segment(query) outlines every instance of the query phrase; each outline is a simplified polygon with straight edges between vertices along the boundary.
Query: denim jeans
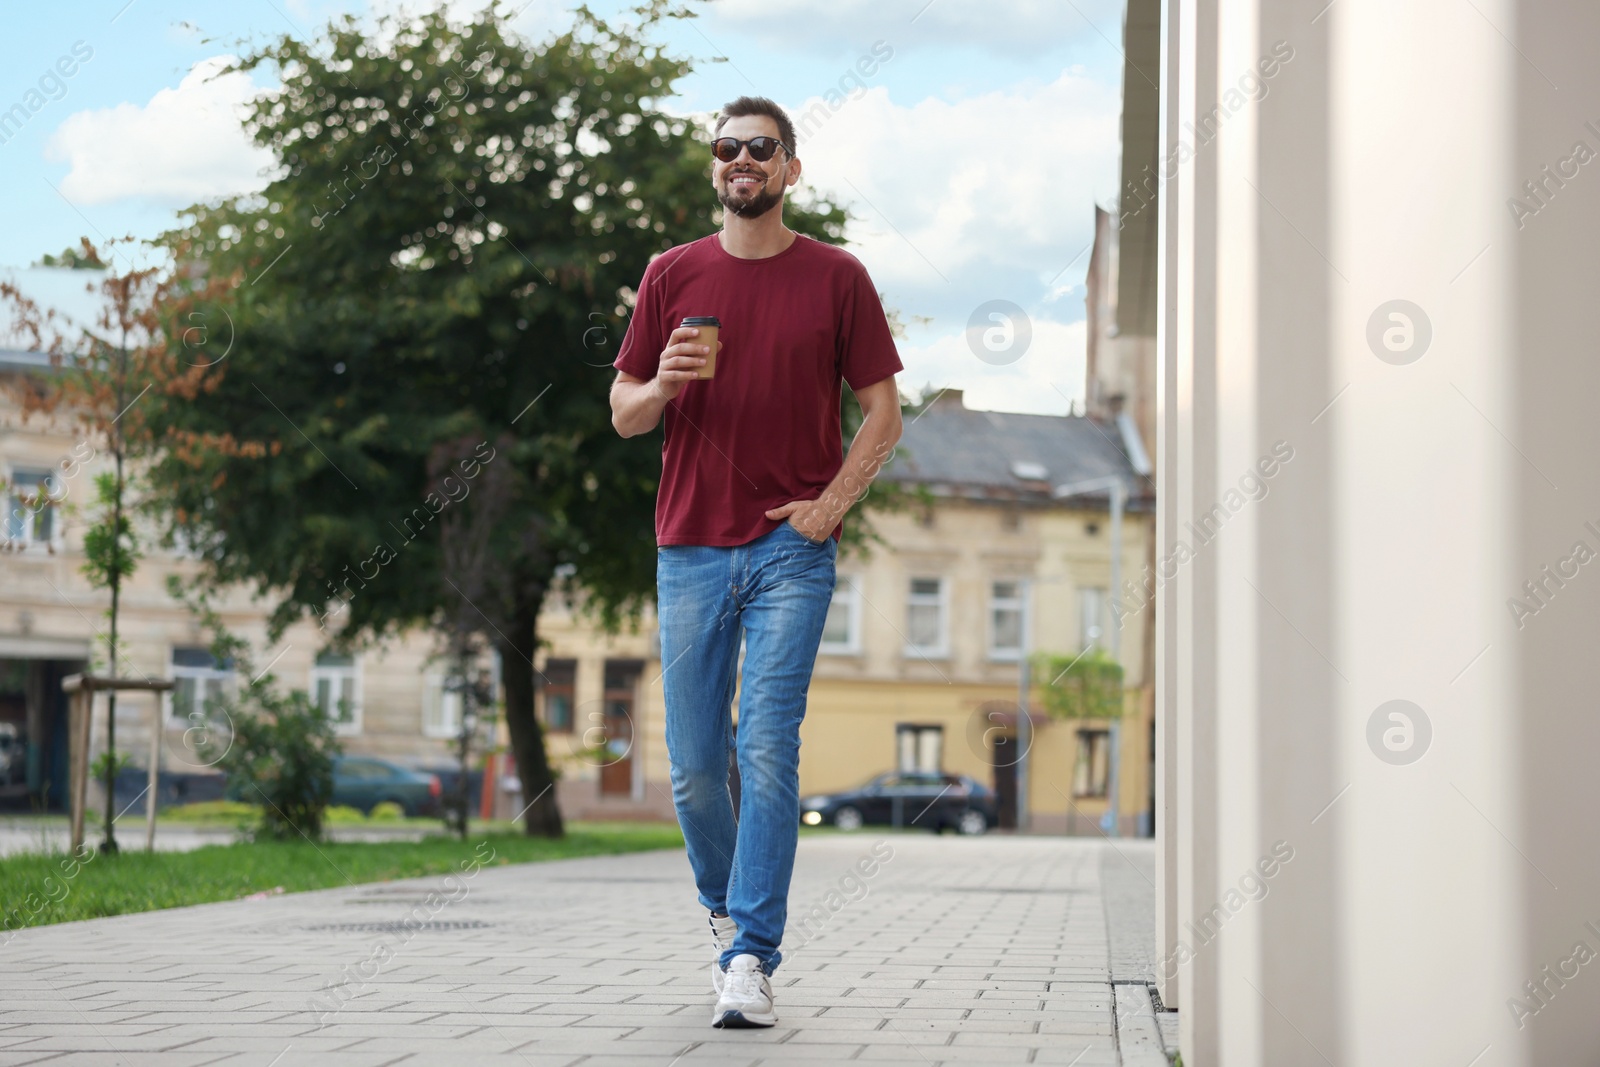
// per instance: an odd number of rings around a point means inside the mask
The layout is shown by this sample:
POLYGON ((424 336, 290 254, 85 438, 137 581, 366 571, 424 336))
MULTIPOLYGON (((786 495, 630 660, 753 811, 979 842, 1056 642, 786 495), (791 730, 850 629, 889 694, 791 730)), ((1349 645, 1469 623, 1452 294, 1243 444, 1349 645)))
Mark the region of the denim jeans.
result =
POLYGON ((773 530, 739 547, 675 545, 658 547, 658 614, 666 714, 666 737, 674 801, 702 906, 731 915, 739 931, 721 963, 746 953, 759 957, 769 974, 778 966, 799 826, 799 735, 810 680, 835 582, 836 541, 813 543, 785 521, 773 530), (731 715, 742 632, 745 642, 736 747, 741 789, 740 810, 736 820, 729 790, 730 753, 734 736, 731 715))

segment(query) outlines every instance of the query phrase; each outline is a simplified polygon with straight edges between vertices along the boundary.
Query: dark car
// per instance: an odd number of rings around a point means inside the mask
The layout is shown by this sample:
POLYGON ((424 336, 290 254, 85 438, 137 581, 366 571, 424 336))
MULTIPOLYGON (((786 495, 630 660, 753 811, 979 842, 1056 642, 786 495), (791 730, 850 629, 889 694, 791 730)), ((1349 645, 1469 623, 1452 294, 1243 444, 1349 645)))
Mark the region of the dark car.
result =
MULTIPOLYGON (((452 808, 456 801, 461 780, 461 769, 459 761, 435 757, 421 757, 397 761, 415 772, 435 775, 441 784, 441 803, 444 808, 452 808)), ((478 810, 483 786, 484 770, 480 767, 470 769, 467 778, 467 799, 468 811, 475 814, 478 810)))
POLYGON ((801 799, 801 822, 813 826, 829 824, 847 832, 868 825, 927 828, 938 833, 950 828, 966 834, 982 834, 997 821, 994 792, 968 776, 922 773, 885 773, 874 778, 858 789, 826 795, 807 796, 801 799))
POLYGON ((414 770, 389 760, 364 756, 342 756, 334 759, 334 768, 332 805, 354 807, 369 814, 377 804, 388 802, 399 805, 407 816, 435 816, 440 812, 442 787, 437 775, 414 770))

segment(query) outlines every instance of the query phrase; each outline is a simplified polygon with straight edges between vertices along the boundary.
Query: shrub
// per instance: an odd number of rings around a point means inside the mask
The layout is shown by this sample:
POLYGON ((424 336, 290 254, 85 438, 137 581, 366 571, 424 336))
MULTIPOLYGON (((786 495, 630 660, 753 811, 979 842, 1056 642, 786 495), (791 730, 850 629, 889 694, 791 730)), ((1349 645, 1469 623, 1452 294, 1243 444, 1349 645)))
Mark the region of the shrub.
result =
POLYGON ((341 752, 332 721, 299 690, 282 695, 269 685, 256 683, 243 688, 236 698, 222 698, 221 709, 232 725, 232 743, 218 764, 238 789, 240 800, 259 804, 253 836, 275 839, 320 838, 333 787, 333 758, 341 752))
POLYGON ((195 824, 218 825, 246 825, 254 822, 257 817, 256 806, 233 800, 214 800, 185 804, 166 809, 161 816, 163 821, 195 824))
POLYGON ((405 818, 405 812, 402 806, 392 801, 386 801, 378 804, 371 810, 369 818, 375 821, 390 821, 401 820, 405 818))
POLYGON ((196 748, 229 777, 228 798, 258 806, 256 824, 248 830, 252 837, 275 839, 320 838, 333 787, 333 759, 342 753, 333 722, 301 691, 279 692, 273 674, 254 670, 248 642, 228 632, 201 590, 187 596, 176 575, 168 580, 169 594, 186 602, 212 637, 211 652, 221 662, 233 661, 241 678, 254 678, 235 691, 206 700, 206 720, 226 722, 229 736, 221 739, 208 729, 196 748))

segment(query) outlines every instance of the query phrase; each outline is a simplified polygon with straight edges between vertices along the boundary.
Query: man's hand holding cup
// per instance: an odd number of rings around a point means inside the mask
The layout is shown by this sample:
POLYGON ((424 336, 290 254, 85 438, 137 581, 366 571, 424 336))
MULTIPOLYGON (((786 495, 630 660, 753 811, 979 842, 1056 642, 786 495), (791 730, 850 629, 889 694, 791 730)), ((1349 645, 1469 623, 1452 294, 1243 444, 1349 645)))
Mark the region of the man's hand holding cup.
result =
POLYGON ((697 341, 700 330, 694 327, 679 327, 673 331, 669 338, 669 344, 661 353, 657 374, 653 380, 662 396, 669 400, 677 397, 684 384, 700 378, 700 368, 705 365, 709 354, 709 346, 697 341))

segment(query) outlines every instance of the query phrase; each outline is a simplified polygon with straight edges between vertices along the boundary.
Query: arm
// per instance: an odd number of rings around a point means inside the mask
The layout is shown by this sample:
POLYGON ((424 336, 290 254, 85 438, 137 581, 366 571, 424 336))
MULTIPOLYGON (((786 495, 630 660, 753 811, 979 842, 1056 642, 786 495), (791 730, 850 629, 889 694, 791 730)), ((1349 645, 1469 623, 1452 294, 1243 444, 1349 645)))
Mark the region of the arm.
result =
POLYGON ((902 432, 900 404, 895 378, 891 376, 855 392, 865 416, 841 468, 816 501, 795 501, 767 511, 767 518, 789 519, 803 535, 814 541, 821 541, 828 537, 847 511, 862 497, 889 457, 902 432))
POLYGON ((649 432, 658 424, 666 404, 680 393, 685 383, 696 378, 699 367, 705 363, 709 349, 707 345, 692 343, 690 339, 698 336, 698 329, 680 327, 673 332, 661 356, 656 376, 646 381, 620 370, 610 392, 613 425, 621 436, 626 438, 649 432))
POLYGON ((642 380, 619 370, 610 392, 610 402, 613 413, 613 426, 624 439, 650 431, 657 425, 668 399, 657 387, 656 379, 642 380))

